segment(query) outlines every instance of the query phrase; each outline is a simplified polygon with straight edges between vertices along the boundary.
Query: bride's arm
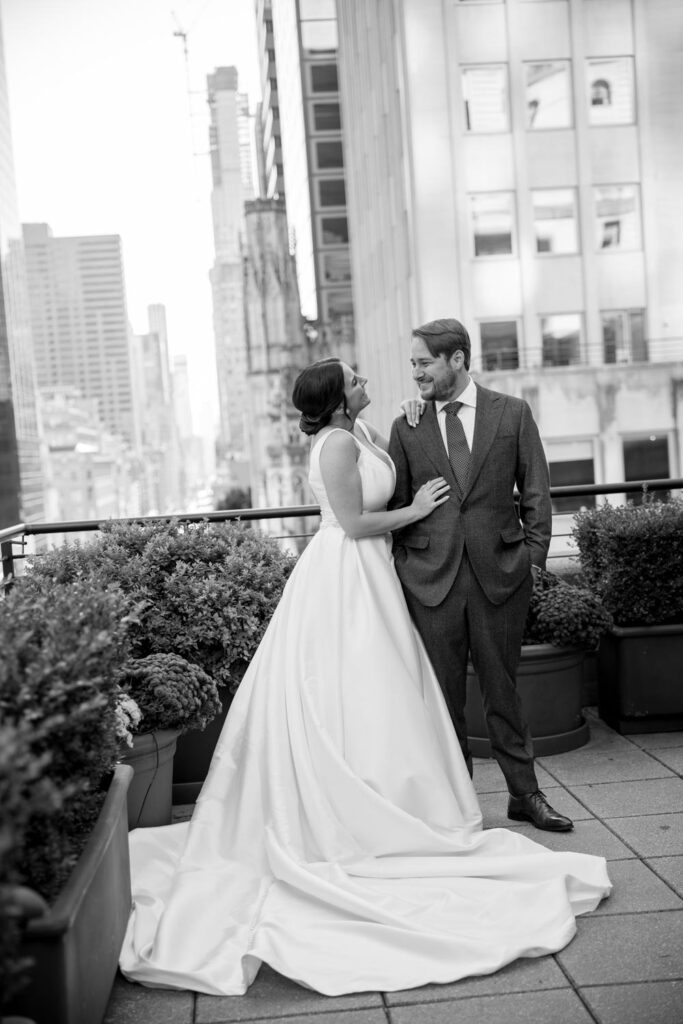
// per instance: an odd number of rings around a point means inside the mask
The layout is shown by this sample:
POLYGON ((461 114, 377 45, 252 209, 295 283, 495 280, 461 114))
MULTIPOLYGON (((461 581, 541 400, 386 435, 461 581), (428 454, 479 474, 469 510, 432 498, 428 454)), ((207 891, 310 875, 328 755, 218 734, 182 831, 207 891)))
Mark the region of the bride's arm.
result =
POLYGON ((358 453, 355 442, 349 433, 335 431, 328 436, 320 454, 320 466, 323 480, 332 510, 345 533, 354 540, 388 533, 411 524, 429 515, 434 509, 448 500, 449 485, 441 476, 422 486, 415 495, 410 506, 390 511, 364 512, 362 508, 362 485, 357 463, 358 453))

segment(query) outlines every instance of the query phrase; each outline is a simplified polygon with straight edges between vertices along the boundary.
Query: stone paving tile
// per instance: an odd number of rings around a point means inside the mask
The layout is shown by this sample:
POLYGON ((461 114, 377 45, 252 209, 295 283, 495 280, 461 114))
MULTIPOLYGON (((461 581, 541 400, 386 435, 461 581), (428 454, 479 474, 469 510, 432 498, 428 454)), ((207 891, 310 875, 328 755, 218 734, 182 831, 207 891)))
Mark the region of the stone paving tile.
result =
POLYGON ((663 878, 683 897, 683 855, 650 858, 645 861, 655 872, 663 878))
POLYGON ((604 899, 592 915, 603 915, 678 909, 683 910, 683 900, 644 863, 636 859, 611 861, 608 867, 608 873, 614 890, 608 899, 604 899))
POLYGON ((577 918, 578 934, 566 948, 557 954, 557 959, 576 985, 580 987, 603 984, 681 979, 683 975, 681 952, 683 948, 683 910, 607 916, 595 915, 577 918))
POLYGON ((616 986, 611 985, 583 988, 582 993, 600 1024, 663 1024, 681 1024, 683 1020, 683 981, 660 981, 616 986))
POLYGON ((652 755, 662 762, 678 774, 683 776, 683 747, 672 747, 652 751, 652 755))
POLYGON ((474 1024, 593 1024, 593 1020, 576 993, 568 989, 484 996, 458 1000, 457 1004, 438 1002, 391 1008, 390 1013, 391 1024, 474 1024))
MULTIPOLYGON (((519 823, 510 821, 507 816, 507 794, 497 793, 481 793, 478 797, 484 820, 484 828, 491 828, 498 827, 511 828, 519 823)), ((566 790, 560 786, 547 787, 544 791, 551 805, 561 813, 567 815, 575 821, 592 819, 593 815, 566 790)))
POLYGON ((577 785, 604 782, 627 782, 653 778, 674 777, 674 772, 640 749, 634 747, 629 750, 621 750, 597 752, 586 752, 582 758, 577 751, 544 759, 544 766, 557 782, 571 790, 577 785))
MULTIPOLYGON (((493 759, 474 759, 473 783, 478 794, 483 793, 498 792, 507 794, 507 784, 498 763, 493 759)), ((540 789, 558 785, 541 767, 537 765, 536 772, 540 789)))
MULTIPOLYGON (((282 1019, 288 1024, 387 1024, 387 1016, 383 1008, 374 1008, 372 1009, 360 1009, 345 1011, 316 1012, 284 1017, 263 1017, 250 1019, 250 1024, 273 1024, 274 1020, 282 1019)), ((233 1018, 227 1017, 212 1018, 212 1024, 232 1024, 233 1018)))
POLYGON ((290 1018, 298 1014, 329 1013, 336 1010, 355 1010, 382 1007, 381 994, 374 992, 355 994, 336 997, 328 997, 301 986, 277 973, 264 963, 256 979, 243 996, 220 996, 197 995, 195 1024, 213 1024, 219 1022, 253 1021, 263 1018, 290 1018))
POLYGON ((618 817, 606 819, 606 824, 642 857, 653 857, 679 854, 683 847, 683 813, 660 814, 634 817, 618 817))
POLYGON ((674 747, 683 747, 683 732, 671 732, 629 735, 629 739, 643 749, 648 750, 656 750, 674 747))
POLYGON ((576 821, 573 831, 567 832, 551 832, 539 830, 530 823, 507 822, 509 828, 524 835, 550 850, 586 853, 612 860, 628 859, 635 857, 634 853, 602 823, 594 819, 576 821))
POLYGON ((432 984, 413 989, 385 993, 385 1001, 389 1007, 462 999, 467 997, 518 992, 530 992, 548 989, 559 989, 570 986, 568 981, 551 955, 538 958, 525 958, 517 960, 493 974, 471 978, 448 984, 432 984))
POLYGON ((637 780, 626 786, 620 782, 577 785, 572 787, 572 793, 596 815, 601 818, 644 815, 679 811, 683 812, 683 779, 669 778, 637 780))
POLYGON ((194 994, 190 992, 154 989, 128 982, 119 973, 115 980, 103 1024, 192 1024, 193 1018, 194 994))

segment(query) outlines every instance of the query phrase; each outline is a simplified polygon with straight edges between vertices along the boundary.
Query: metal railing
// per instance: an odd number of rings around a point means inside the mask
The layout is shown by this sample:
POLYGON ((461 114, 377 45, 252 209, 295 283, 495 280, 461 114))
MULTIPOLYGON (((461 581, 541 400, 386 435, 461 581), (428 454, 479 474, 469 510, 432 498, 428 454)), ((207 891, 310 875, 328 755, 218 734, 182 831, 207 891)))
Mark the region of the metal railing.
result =
MULTIPOLYGON (((117 519, 35 523, 22 523, 0 530, 0 553, 2 561, 2 586, 6 586, 16 575, 16 562, 26 559, 26 539, 31 536, 41 536, 55 534, 72 534, 99 531, 105 523, 140 524, 172 521, 184 524, 203 522, 252 521, 316 517, 321 513, 318 505, 279 508, 222 510, 207 512, 121 518, 117 519)), ((651 492, 683 490, 683 477, 662 479, 630 481, 606 484, 559 486, 550 488, 551 500, 558 499, 605 496, 610 494, 639 495, 646 496, 651 492)), ((570 536, 571 528, 554 529, 560 518, 571 517, 576 513, 568 511, 553 511, 553 543, 549 557, 559 559, 576 558, 576 552, 569 551, 564 543, 570 536)), ((292 539, 291 535, 282 535, 279 539, 292 539)), ((306 537, 313 534, 298 535, 306 537)))

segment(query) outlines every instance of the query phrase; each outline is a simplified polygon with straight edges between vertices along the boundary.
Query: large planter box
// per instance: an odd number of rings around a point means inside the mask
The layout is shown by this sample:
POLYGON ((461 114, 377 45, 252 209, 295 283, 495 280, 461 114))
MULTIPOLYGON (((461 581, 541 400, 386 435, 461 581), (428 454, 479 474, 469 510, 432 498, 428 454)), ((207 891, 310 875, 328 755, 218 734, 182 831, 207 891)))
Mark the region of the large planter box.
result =
POLYGON ((100 1024, 104 1017, 117 967, 119 954, 131 908, 131 890, 127 819, 127 790, 134 771, 128 766, 117 765, 97 823, 63 890, 48 913, 28 922, 19 955, 33 959, 29 982, 3 1011, 7 1015, 24 1015, 39 1024, 100 1024))
POLYGON ((598 677, 599 716, 610 726, 621 733, 675 731, 683 729, 683 624, 662 626, 638 627, 614 627, 601 641, 599 652, 598 677))
POLYGON ((214 750, 226 719, 233 696, 229 686, 221 686, 218 694, 222 705, 222 711, 202 730, 191 730, 179 736, 173 766, 173 804, 183 804, 195 802, 207 775, 214 750))
MULTIPOLYGON (((517 677, 517 687, 526 720, 532 733, 535 756, 541 756, 565 752, 580 747, 589 740, 589 730, 581 710, 584 651, 573 648, 560 648, 545 644, 523 646, 517 677)), ((473 757, 492 757, 478 678, 471 663, 468 667, 466 713, 468 728, 468 743, 473 757)))
POLYGON ((171 823, 173 802, 172 785, 174 755, 179 734, 178 730, 159 730, 134 736, 133 748, 125 747, 121 755, 121 762, 134 768, 134 776, 128 791, 128 828, 165 826, 171 823))

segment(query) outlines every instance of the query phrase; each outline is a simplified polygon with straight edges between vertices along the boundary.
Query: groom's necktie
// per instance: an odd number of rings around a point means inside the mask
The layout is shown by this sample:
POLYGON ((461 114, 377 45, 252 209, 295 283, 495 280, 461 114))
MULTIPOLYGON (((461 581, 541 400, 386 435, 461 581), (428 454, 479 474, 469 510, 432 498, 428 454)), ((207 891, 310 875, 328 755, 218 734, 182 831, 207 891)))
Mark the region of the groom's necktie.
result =
POLYGON ((446 434, 449 459, 461 491, 465 490, 469 473, 470 457, 470 451, 462 423, 457 414, 463 403, 458 401, 448 403, 443 407, 446 414, 446 434))

